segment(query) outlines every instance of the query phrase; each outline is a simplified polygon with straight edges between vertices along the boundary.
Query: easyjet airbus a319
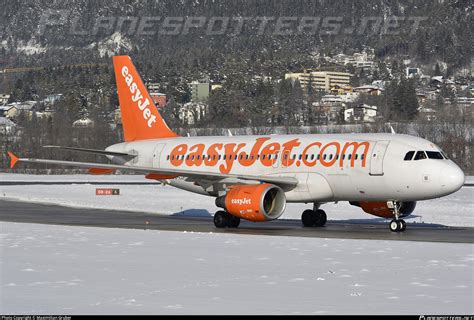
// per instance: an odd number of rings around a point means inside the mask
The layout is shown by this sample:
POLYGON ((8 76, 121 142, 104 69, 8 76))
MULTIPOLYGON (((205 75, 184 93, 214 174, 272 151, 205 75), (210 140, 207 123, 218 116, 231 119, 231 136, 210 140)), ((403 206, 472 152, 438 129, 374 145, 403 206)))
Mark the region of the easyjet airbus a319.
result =
POLYGON ((216 205, 222 209, 214 214, 214 223, 217 228, 237 228, 241 219, 259 222, 278 219, 283 213, 288 202, 313 203, 313 208, 302 212, 302 224, 307 227, 320 227, 325 225, 328 216, 319 206, 329 202, 346 201, 373 215, 390 219, 389 229, 398 233, 405 230, 406 224, 402 218, 411 214, 415 209, 416 201, 442 197, 457 191, 464 184, 464 175, 461 169, 452 161, 432 142, 413 136, 394 134, 317 134, 293 135, 181 137, 172 131, 161 117, 129 56, 114 56, 113 60, 123 126, 125 142, 112 145, 104 150, 98 150, 57 146, 48 147, 101 154, 109 158, 112 164, 105 164, 24 158, 19 158, 9 151, 12 169, 16 162, 40 163, 88 168, 90 173, 97 174, 111 173, 117 170, 127 170, 144 174, 148 179, 164 180, 172 186, 191 192, 214 197, 216 205))

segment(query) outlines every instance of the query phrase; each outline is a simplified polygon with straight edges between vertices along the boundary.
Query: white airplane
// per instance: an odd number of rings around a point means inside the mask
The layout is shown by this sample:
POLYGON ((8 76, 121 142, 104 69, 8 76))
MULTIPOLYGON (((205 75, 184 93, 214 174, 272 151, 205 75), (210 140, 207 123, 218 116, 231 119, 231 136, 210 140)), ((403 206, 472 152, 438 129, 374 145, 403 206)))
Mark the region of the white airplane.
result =
POLYGON ((214 223, 217 228, 238 228, 241 218, 252 221, 267 221, 280 218, 288 202, 313 203, 313 208, 302 212, 302 224, 306 227, 320 227, 325 225, 328 216, 319 206, 329 202, 347 201, 372 215, 392 219, 389 225, 391 231, 400 232, 406 229, 404 218, 413 212, 417 201, 442 197, 457 191, 463 185, 465 177, 461 169, 445 155, 443 151, 432 142, 413 136, 394 134, 334 134, 180 137, 169 128, 158 112, 130 58, 126 56, 114 56, 113 60, 123 126, 125 142, 112 145, 103 150, 98 150, 57 146, 48 147, 106 155, 113 164, 105 164, 41 159, 19 158, 9 151, 12 169, 17 162, 39 163, 89 168, 91 174, 105 174, 120 170, 127 170, 145 174, 147 178, 159 180, 184 190, 217 198, 215 204, 222 209, 214 214, 214 223))

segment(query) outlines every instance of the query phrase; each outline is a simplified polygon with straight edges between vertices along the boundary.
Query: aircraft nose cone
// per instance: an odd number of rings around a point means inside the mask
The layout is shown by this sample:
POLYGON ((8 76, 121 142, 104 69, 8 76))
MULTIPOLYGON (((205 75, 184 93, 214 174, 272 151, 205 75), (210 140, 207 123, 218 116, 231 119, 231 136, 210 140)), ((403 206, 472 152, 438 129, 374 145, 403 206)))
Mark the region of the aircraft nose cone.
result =
POLYGON ((442 170, 441 175, 441 187, 447 191, 452 193, 460 189, 463 185, 465 181, 465 176, 462 170, 456 165, 453 164, 442 170))

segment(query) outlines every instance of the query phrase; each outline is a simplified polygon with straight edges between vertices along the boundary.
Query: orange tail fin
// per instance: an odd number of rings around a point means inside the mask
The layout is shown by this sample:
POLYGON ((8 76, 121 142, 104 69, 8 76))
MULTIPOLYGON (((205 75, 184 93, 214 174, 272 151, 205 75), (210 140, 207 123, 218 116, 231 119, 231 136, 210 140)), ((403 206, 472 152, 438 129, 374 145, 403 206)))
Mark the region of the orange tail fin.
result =
POLYGON ((177 137, 178 135, 169 128, 159 113, 139 75, 129 56, 114 56, 113 61, 119 100, 125 141, 132 141, 149 139, 177 137))

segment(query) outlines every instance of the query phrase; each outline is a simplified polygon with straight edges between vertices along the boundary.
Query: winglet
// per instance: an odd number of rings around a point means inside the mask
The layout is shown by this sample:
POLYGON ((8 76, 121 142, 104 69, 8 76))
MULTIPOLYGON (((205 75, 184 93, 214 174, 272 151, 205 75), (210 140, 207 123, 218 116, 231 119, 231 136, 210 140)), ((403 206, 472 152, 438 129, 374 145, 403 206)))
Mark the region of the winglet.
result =
POLYGON ((11 160, 10 164, 10 168, 14 168, 14 167, 19 160, 19 159, 16 155, 9 151, 7 152, 11 160))

